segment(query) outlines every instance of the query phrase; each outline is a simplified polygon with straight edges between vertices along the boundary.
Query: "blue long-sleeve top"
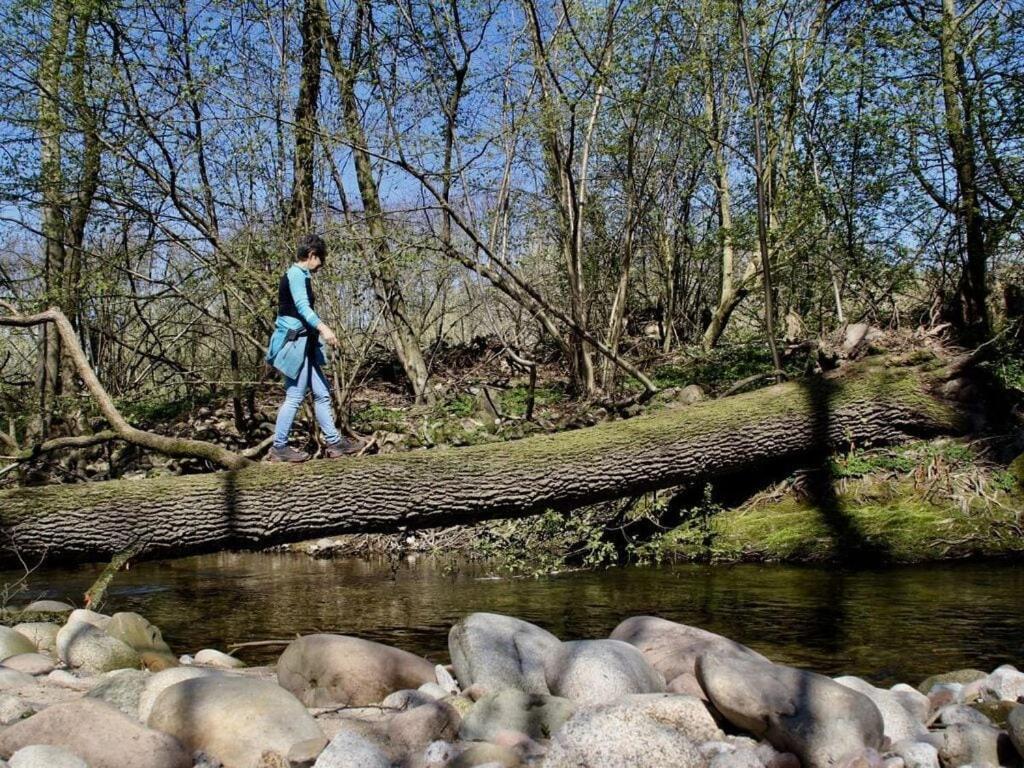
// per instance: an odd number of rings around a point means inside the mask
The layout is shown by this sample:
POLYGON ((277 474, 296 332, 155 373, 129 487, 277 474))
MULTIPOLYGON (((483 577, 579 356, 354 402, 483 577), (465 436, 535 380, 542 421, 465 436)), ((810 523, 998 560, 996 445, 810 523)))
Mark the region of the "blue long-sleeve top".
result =
MULTIPOLYGON (((296 310, 302 319, 280 314, 276 318, 275 329, 271 337, 266 354, 267 361, 273 365, 286 342, 287 335, 290 330, 317 329, 321 323, 320 319, 313 309, 306 288, 306 283, 310 271, 294 263, 286 272, 287 281, 296 310)), ((298 368, 293 365, 292 360, 301 360, 305 354, 286 354, 278 360, 278 367, 287 377, 296 378, 298 368)), ((322 345, 319 341, 319 337, 313 336, 318 341, 314 360, 318 364, 323 364, 326 360, 322 345)), ((310 337, 301 337, 289 343, 295 345, 301 345, 303 352, 310 337)))

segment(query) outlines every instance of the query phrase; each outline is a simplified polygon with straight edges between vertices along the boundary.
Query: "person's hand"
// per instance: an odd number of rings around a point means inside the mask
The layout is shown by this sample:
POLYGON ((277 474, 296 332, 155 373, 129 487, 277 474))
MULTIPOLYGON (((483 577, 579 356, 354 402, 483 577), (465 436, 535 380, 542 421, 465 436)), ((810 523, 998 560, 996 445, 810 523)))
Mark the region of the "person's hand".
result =
POLYGON ((339 345, 339 341, 333 330, 326 324, 321 322, 317 329, 321 337, 329 346, 336 347, 339 345))

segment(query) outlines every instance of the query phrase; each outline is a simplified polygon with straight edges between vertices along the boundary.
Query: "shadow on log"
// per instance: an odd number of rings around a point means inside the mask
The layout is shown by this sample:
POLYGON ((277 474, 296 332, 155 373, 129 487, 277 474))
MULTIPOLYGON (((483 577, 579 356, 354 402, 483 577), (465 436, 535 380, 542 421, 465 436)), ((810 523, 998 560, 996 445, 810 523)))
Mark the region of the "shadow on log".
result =
POLYGON ((781 384, 756 391, 565 433, 537 436, 514 442, 337 460, 317 460, 300 465, 260 464, 237 470, 200 475, 29 488, 0 492, 0 522, 6 542, 26 557, 46 553, 49 563, 106 559, 136 542, 144 543, 143 558, 171 557, 230 548, 249 549, 346 532, 402 530, 529 515, 549 509, 569 509, 600 501, 757 470, 781 460, 823 460, 829 451, 853 443, 860 447, 898 442, 909 437, 962 431, 965 423, 956 406, 939 395, 954 366, 939 368, 936 362, 915 366, 874 358, 844 369, 842 375, 781 384))

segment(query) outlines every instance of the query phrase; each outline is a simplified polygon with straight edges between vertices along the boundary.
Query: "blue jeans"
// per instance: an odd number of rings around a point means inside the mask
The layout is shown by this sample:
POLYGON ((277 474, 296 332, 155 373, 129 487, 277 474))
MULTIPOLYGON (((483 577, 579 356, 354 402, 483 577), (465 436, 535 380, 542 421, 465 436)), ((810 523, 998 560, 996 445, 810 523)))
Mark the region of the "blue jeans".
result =
POLYGON ((285 399, 277 415, 274 446, 280 448, 286 445, 292 424, 308 389, 312 389, 314 400, 314 408, 317 421, 328 444, 337 444, 341 439, 335 426, 330 393, 326 380, 319 366, 308 361, 303 366, 296 379, 285 377, 286 393, 285 399))

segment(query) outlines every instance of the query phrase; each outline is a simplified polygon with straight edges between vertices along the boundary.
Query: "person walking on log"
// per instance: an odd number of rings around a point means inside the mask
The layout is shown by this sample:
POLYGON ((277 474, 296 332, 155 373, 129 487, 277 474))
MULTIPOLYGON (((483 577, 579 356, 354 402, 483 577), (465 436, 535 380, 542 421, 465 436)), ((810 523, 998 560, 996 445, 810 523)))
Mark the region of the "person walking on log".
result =
POLYGON ((311 458, 308 453, 288 445, 289 432, 307 391, 312 389, 316 418, 326 443, 324 457, 336 458, 358 451, 361 446, 358 442, 342 437, 335 426, 330 391, 322 369, 326 359, 321 341, 332 346, 338 346, 338 339, 333 330, 316 315, 311 275, 322 267, 326 258, 326 246, 322 238, 313 233, 300 238, 297 248, 296 259, 279 282, 279 308, 274 332, 270 340, 266 360, 285 377, 286 395, 277 415, 274 441, 268 456, 269 461, 288 462, 302 462, 311 458))

